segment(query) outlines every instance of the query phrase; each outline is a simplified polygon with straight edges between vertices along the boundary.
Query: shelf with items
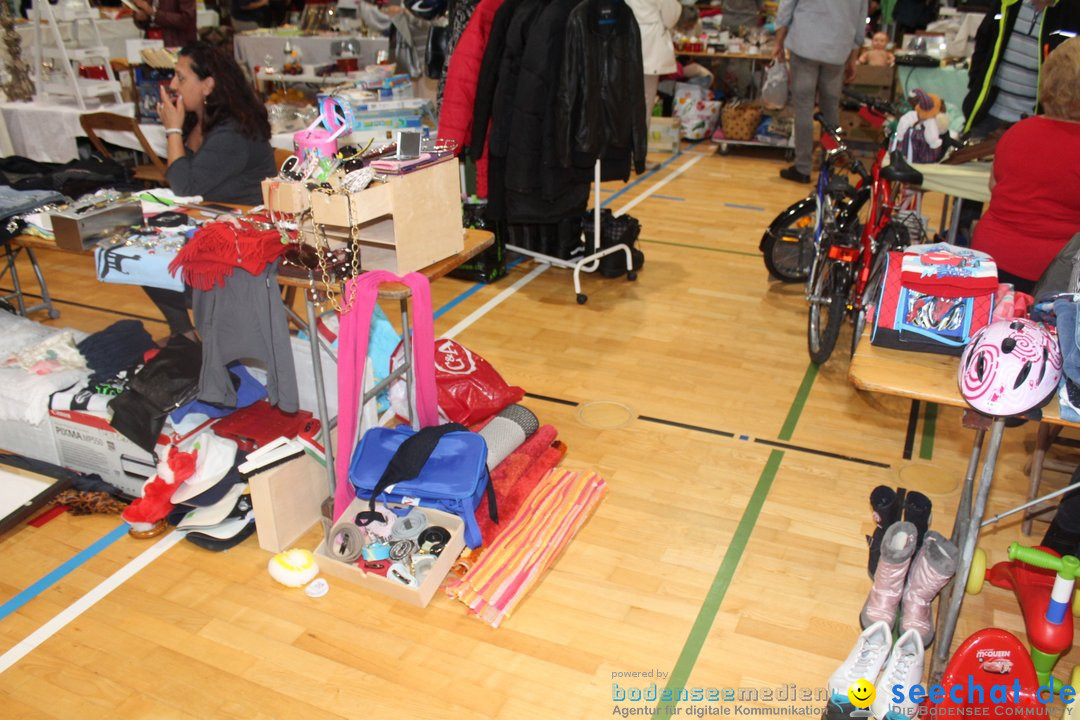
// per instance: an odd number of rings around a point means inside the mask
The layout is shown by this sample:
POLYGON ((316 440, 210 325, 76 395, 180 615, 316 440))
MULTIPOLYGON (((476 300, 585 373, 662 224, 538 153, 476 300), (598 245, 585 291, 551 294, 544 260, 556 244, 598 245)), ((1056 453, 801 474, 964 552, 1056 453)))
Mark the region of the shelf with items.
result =
POLYGON ((121 86, 113 73, 107 47, 102 41, 95 19, 95 13, 87 0, 62 0, 56 5, 47 2, 35 3, 33 7, 34 35, 34 62, 33 71, 37 94, 40 98, 67 97, 74 98, 80 109, 86 109, 86 99, 111 96, 114 102, 121 103, 121 86), (79 36, 85 31, 84 39, 79 36))

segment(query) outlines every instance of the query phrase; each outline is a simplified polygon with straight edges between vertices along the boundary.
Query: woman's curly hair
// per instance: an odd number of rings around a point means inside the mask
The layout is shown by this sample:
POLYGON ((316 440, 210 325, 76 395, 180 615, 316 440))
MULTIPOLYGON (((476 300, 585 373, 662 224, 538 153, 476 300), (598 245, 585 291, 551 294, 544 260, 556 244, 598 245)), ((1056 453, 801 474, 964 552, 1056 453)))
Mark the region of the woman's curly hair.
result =
POLYGON ((1040 92, 1040 104, 1045 114, 1049 117, 1072 121, 1080 121, 1080 37, 1073 37, 1061 44, 1051 52, 1045 61, 1042 68, 1040 92))
MULTIPOLYGON (((184 46, 178 55, 188 58, 196 75, 201 79, 211 77, 215 80, 213 90, 206 99, 203 120, 203 131, 207 132, 219 124, 231 119, 236 123, 241 134, 255 140, 269 140, 271 133, 267 112, 263 103, 259 100, 235 59, 221 50, 203 41, 195 41, 184 46)), ((195 115, 189 112, 185 119, 185 135, 194 127, 195 115)))

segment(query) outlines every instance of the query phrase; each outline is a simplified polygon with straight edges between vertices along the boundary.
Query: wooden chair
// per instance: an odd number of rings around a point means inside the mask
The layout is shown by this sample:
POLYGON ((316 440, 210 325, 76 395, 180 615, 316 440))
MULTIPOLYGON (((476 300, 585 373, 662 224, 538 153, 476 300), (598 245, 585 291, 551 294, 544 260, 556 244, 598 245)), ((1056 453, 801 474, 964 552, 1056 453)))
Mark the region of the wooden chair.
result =
POLYGON ((142 132, 136 118, 107 112, 80 114, 80 123, 87 136, 98 152, 107 158, 113 159, 111 154, 96 133, 96 131, 107 131, 130 132, 137 139, 145 154, 150 160, 151 164, 136 164, 133 170, 133 178, 166 186, 168 182, 165 175, 166 164, 156 153, 142 132))

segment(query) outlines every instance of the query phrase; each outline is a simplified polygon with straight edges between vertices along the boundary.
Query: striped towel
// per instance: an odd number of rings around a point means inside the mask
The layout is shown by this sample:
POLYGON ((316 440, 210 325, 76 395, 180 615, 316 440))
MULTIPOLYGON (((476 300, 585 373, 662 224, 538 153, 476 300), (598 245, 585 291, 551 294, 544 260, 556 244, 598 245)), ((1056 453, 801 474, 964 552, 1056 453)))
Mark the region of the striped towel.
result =
POLYGON ((594 472, 581 473, 555 467, 544 477, 472 568, 459 580, 451 582, 447 587, 447 594, 465 603, 472 612, 494 627, 498 627, 550 567, 599 503, 606 491, 606 482, 594 472))

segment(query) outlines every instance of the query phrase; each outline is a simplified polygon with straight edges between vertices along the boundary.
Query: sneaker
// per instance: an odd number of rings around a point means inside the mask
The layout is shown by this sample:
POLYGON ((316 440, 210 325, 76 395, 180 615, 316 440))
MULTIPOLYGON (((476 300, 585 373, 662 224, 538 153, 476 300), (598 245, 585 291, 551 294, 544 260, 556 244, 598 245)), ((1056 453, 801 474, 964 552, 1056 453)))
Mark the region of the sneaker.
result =
POLYGON ((779 175, 782 178, 787 180, 804 184, 809 184, 811 180, 810 176, 797 170, 796 166, 792 166, 780 170, 779 175))
POLYGON ((870 708, 875 719, 882 720, 905 720, 916 717, 919 704, 909 700, 911 686, 921 683, 924 667, 925 651, 919 631, 913 629, 902 634, 895 643, 881 677, 876 684, 877 695, 870 708), (896 692, 901 693, 905 699, 899 703, 893 702, 894 688, 896 692))
POLYGON ((891 627, 886 622, 875 622, 867 627, 860 635, 846 660, 829 678, 828 685, 830 700, 824 716, 828 718, 853 717, 853 711, 865 717, 870 714, 858 711, 852 706, 848 696, 848 691, 851 685, 861 679, 874 683, 887 659, 892 643, 891 627))

